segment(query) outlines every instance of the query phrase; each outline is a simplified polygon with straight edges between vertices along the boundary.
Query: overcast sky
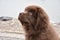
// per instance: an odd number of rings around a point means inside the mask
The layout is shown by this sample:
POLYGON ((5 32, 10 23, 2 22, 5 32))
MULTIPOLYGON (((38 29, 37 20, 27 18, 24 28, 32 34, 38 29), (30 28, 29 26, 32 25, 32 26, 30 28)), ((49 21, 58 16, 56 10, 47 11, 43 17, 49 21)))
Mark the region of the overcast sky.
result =
POLYGON ((12 17, 17 18, 19 13, 23 11, 25 7, 32 4, 36 5, 40 5, 38 6, 42 5, 45 9, 46 10, 48 15, 49 15, 51 21, 56 22, 60 22, 60 0, 0 0, 0 16, 8 16, 12 17))

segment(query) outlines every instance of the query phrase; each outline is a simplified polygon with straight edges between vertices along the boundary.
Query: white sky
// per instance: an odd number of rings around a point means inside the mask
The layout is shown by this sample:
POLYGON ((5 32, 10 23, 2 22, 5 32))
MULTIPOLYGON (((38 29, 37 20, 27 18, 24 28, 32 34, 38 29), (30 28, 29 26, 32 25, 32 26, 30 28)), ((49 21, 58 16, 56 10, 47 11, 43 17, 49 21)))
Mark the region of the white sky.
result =
POLYGON ((0 16, 8 16, 16 18, 15 17, 17 18, 19 13, 23 11, 25 7, 32 4, 37 5, 42 5, 45 9, 46 10, 48 15, 49 15, 51 21, 52 20, 54 22, 60 22, 60 0, 0 0, 0 16))

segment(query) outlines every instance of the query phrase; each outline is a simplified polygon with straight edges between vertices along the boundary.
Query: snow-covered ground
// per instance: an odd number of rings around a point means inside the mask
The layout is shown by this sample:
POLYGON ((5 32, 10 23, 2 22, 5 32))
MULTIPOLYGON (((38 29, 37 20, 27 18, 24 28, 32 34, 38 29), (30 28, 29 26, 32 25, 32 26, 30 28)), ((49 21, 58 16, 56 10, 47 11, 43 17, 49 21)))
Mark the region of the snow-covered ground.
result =
POLYGON ((22 26, 20 22, 15 18, 13 19, 8 21, 4 21, 0 20, 0 40, 24 40, 24 35, 20 33, 24 33, 22 31, 22 27, 21 29, 22 26))
POLYGON ((23 34, 19 34, 11 33, 4 33, 0 32, 0 40, 24 40, 24 35, 23 34))

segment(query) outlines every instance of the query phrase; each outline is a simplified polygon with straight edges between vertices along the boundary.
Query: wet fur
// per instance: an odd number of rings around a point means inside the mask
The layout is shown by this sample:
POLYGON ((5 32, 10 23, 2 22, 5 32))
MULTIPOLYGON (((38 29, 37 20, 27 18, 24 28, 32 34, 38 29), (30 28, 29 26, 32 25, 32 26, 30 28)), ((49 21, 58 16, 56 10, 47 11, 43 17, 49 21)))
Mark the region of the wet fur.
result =
POLYGON ((18 20, 21 21, 22 24, 25 31, 25 35, 26 39, 24 40, 59 40, 58 36, 52 27, 50 23, 49 18, 47 14, 44 10, 43 8, 42 10, 42 8, 38 6, 33 5, 31 6, 26 7, 24 12, 20 13, 18 17, 18 20))

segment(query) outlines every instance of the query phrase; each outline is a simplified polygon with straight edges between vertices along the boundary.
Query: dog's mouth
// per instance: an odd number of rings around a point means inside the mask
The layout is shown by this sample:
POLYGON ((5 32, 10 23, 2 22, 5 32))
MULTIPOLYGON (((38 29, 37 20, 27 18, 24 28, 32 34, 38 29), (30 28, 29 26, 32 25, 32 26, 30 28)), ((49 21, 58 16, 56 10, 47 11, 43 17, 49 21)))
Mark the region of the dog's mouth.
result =
POLYGON ((25 23, 26 23, 26 19, 25 16, 26 18, 25 13, 21 12, 19 15, 18 19, 22 24, 25 23))
POLYGON ((24 23, 27 24, 29 23, 29 19, 30 19, 32 14, 25 12, 21 12, 19 15, 18 20, 20 20, 23 25, 24 23))

